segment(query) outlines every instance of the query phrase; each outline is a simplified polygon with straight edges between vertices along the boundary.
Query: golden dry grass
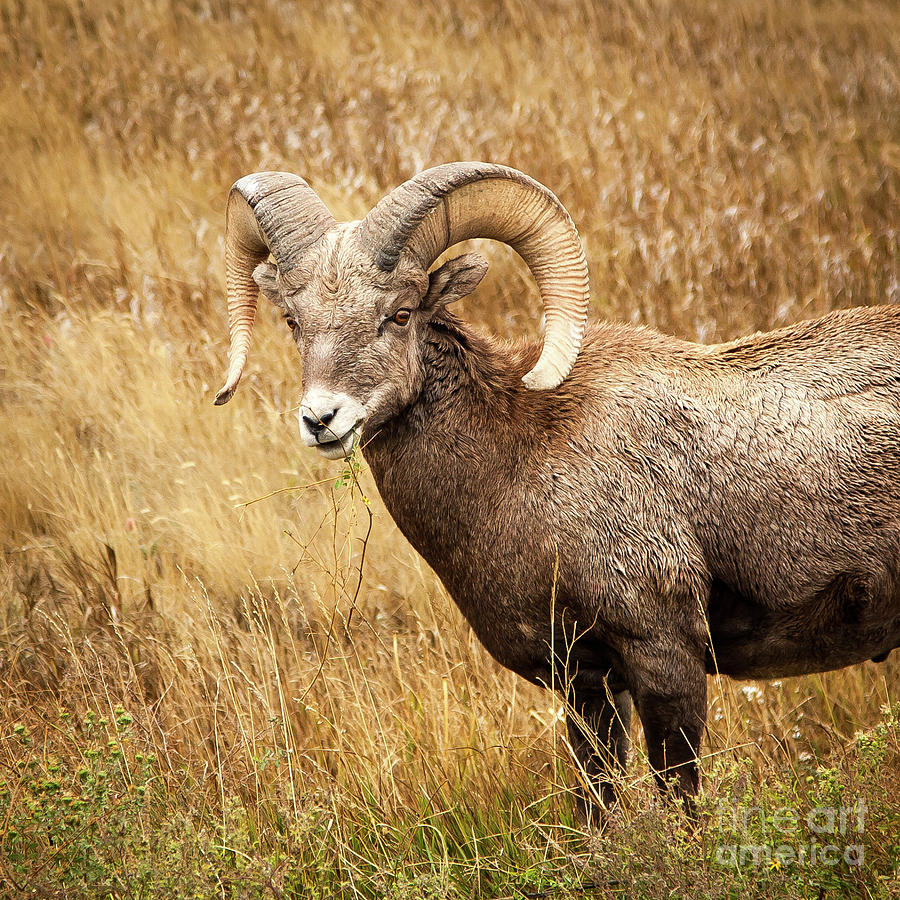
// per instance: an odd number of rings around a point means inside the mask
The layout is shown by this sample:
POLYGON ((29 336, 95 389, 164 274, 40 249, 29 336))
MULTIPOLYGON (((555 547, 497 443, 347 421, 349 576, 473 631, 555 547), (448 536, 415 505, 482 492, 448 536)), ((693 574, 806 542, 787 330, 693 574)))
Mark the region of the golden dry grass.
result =
MULTIPOLYGON (((429 164, 480 158, 517 166, 550 186, 566 204, 583 235, 591 268, 594 311, 708 342, 817 315, 835 307, 900 301, 900 12, 895 2, 615 2, 334 4, 143 0, 0 0, 0 430, 0 671, 5 682, 0 735, 25 722, 46 757, 79 751, 54 728, 57 709, 111 711, 121 702, 134 716, 141 746, 154 748, 170 795, 222 817, 235 801, 258 834, 311 809, 331 811, 334 832, 312 829, 335 856, 342 891, 366 865, 347 823, 370 829, 369 863, 395 852, 378 829, 420 828, 458 806, 514 824, 540 808, 533 852, 582 870, 559 847, 573 832, 556 702, 497 667, 478 645, 437 581, 393 527, 366 474, 335 487, 340 470, 297 445, 292 410, 300 392, 296 353, 271 311, 263 309, 243 389, 224 410, 210 405, 226 361, 222 250, 224 198, 231 181, 252 170, 281 167, 305 175, 340 219, 360 216, 387 190, 429 164), (359 577, 369 507, 374 517, 359 577)), ((892 662, 754 688, 712 679, 707 771, 710 796, 723 776, 714 763, 748 764, 752 782, 833 759, 898 696, 898 663, 892 662)), ((492 273, 464 313, 498 332, 536 332, 538 301, 523 266, 506 249, 490 246, 492 273)), ((627 779, 633 816, 653 800, 639 752, 627 779)), ((0 736, 0 761, 14 767, 20 746, 0 736)))

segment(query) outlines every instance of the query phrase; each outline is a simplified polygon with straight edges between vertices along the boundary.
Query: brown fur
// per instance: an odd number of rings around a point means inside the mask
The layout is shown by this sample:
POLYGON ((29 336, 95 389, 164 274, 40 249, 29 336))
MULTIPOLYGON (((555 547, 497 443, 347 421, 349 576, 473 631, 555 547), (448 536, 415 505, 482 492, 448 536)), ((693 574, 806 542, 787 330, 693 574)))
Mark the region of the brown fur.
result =
MULTIPOLYGON (((552 394, 529 392, 518 380, 533 362, 538 348, 508 348, 479 336, 449 316, 435 322, 427 344, 424 387, 416 402, 373 434, 364 450, 389 511, 408 538, 436 571, 489 651, 504 665, 535 682, 550 684, 551 595, 555 568, 557 683, 568 683, 570 698, 620 761, 624 756, 629 693, 644 724, 651 764, 660 772, 674 768, 684 792, 697 790, 696 755, 705 718, 706 672, 719 671, 737 677, 772 677, 839 668, 900 646, 900 308, 852 311, 716 347, 697 347, 642 329, 611 325, 593 325, 571 376, 552 394), (618 723, 606 689, 619 707, 618 723)), ((591 775, 604 767, 575 722, 571 741, 591 775)))

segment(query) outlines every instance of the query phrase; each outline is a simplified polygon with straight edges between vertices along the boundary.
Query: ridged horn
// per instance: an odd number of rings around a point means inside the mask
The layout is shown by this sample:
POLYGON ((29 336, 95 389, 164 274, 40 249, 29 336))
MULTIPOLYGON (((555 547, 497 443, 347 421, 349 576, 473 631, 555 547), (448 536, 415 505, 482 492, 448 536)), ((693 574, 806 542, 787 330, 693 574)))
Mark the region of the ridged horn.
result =
POLYGON ((281 273, 289 272, 305 251, 335 225, 336 221, 316 194, 301 177, 281 172, 260 172, 240 178, 232 187, 227 202, 225 244, 226 284, 230 340, 229 365, 225 383, 214 399, 217 406, 226 403, 234 394, 247 360, 258 301, 258 289, 252 277, 253 269, 272 255, 281 273))
POLYGON ((582 245, 571 217, 556 196, 540 183, 513 168, 481 162, 462 162, 438 166, 425 171, 393 190, 370 211, 359 227, 360 243, 372 256, 380 270, 393 271, 406 250, 427 270, 442 252, 459 241, 481 237, 508 243, 526 262, 539 287, 546 315, 544 346, 536 364, 522 379, 534 391, 557 387, 570 372, 579 351, 585 327, 589 297, 589 276, 582 245))

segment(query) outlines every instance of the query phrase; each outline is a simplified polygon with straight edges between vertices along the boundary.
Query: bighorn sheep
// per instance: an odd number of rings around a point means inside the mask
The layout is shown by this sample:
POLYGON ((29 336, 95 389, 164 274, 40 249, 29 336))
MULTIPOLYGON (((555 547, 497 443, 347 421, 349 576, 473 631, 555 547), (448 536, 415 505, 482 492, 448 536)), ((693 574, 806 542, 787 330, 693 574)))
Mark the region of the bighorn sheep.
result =
POLYGON ((706 717, 706 673, 765 678, 821 671, 885 656, 900 643, 900 307, 860 308, 714 346, 695 345, 642 327, 587 322, 588 272, 578 234, 566 210, 549 190, 516 170, 486 163, 457 163, 429 169, 397 188, 358 223, 338 224, 303 178, 266 171, 236 181, 228 201, 225 249, 231 346, 228 377, 215 403, 231 398, 246 362, 258 291, 281 308, 302 356, 304 387, 299 420, 302 440, 333 460, 360 443, 386 506, 408 539, 434 569, 487 649, 498 661, 532 682, 566 684, 571 747, 606 803, 615 798, 608 773, 626 757, 632 700, 643 723, 650 762, 660 782, 688 798, 698 790, 697 754, 706 717), (448 247, 474 236, 506 241, 522 256, 538 283, 546 314, 544 345, 498 342, 458 320, 446 307, 474 290, 488 268, 485 259, 469 253, 428 269, 448 247))

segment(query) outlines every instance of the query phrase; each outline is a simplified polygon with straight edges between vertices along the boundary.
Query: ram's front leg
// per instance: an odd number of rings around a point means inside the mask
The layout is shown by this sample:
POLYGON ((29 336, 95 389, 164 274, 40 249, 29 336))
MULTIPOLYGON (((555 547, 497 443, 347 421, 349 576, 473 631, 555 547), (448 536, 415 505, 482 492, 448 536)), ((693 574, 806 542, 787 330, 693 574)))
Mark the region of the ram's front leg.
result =
POLYGON ((586 783, 579 792, 579 812, 588 824, 599 824, 598 796, 603 809, 609 809, 615 802, 616 796, 612 775, 623 772, 627 759, 632 704, 628 691, 623 689, 613 692, 604 680, 603 686, 570 690, 568 699, 567 728, 569 741, 586 783))
POLYGON ((629 675, 629 684, 645 734, 649 762, 660 788, 684 799, 688 811, 694 809, 691 799, 699 789, 698 755, 706 716, 706 678, 703 657, 680 646, 637 646, 629 675))

